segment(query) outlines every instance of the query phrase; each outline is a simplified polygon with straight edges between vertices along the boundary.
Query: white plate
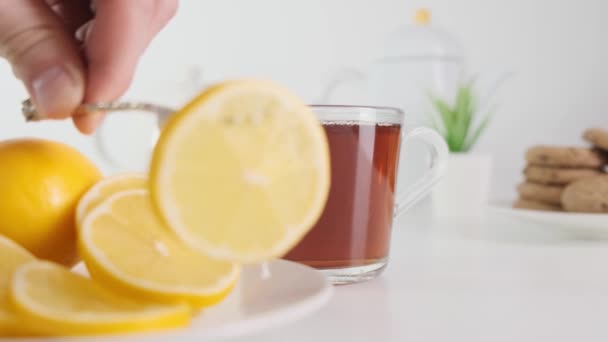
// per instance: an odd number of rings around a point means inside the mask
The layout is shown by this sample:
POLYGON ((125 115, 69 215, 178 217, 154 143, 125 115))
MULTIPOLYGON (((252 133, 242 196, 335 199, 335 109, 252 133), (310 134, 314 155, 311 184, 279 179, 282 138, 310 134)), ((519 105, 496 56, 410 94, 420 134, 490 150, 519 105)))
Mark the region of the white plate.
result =
POLYGON ((521 209, 512 208, 513 201, 503 200, 496 200, 490 202, 488 207, 490 212, 507 216, 534 223, 540 224, 549 228, 562 230, 579 235, 582 237, 604 238, 608 238, 608 214, 569 213, 521 209))
POLYGON ((38 342, 61 341, 145 342, 184 341, 207 341, 248 335, 300 319, 322 307, 329 299, 334 288, 323 274, 312 268, 289 261, 276 260, 269 263, 267 268, 260 266, 248 266, 244 268, 241 278, 234 290, 223 302, 212 308, 205 310, 195 318, 189 327, 178 330, 149 334, 116 335, 91 337, 61 338, 0 339, 0 341, 38 342))

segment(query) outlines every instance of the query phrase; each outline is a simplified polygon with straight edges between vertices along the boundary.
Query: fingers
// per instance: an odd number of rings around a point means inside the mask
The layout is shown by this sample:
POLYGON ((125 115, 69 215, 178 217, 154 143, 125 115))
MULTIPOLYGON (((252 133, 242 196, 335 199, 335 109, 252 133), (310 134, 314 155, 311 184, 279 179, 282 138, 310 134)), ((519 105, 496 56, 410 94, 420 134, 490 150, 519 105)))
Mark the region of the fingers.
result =
POLYGON ((81 0, 46 0, 47 5, 52 9, 55 14, 61 18, 65 26, 69 32, 73 33, 88 21, 92 19, 93 15, 89 1, 81 0))
POLYGON ((62 22, 44 2, 37 0, 1 0, 0 5, 0 56, 7 58, 13 67, 16 76, 23 81, 31 96, 37 108, 44 116, 52 118, 64 118, 70 116, 82 102, 85 91, 85 73, 83 63, 76 44, 71 33, 65 29, 62 22))
MULTIPOLYGON (((173 16, 177 8, 177 0, 101 0, 95 2, 96 8, 95 18, 85 31, 85 51, 88 64, 87 83, 85 102, 95 102, 115 100, 124 94, 131 82, 138 61, 152 39, 166 24, 173 16)), ((75 124, 84 132, 91 132, 98 126, 102 118, 99 114, 94 116, 80 117, 75 118, 75 124)))
MULTIPOLYGON (((37 108, 45 117, 62 118, 70 116, 83 101, 94 102, 114 100, 122 95, 129 86, 139 58, 152 39, 174 15, 177 8, 177 0, 102 0, 95 2, 96 12, 95 19, 86 23, 91 16, 88 0, 1 0, 0 5, 0 56, 7 58, 13 67, 15 73, 25 84, 37 108), (87 62, 86 74, 78 42, 74 39, 75 32, 85 42, 84 51, 87 62)), ((76 126, 84 133, 91 133, 100 122, 100 117, 75 117, 76 126)))

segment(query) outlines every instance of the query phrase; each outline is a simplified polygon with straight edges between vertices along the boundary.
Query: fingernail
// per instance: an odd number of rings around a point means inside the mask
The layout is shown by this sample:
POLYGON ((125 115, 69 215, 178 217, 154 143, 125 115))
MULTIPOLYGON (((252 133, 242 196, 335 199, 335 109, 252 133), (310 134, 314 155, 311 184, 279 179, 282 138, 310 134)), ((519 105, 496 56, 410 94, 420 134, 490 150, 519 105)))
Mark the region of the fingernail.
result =
POLYGON ((46 70, 35 77, 31 84, 32 96, 38 110, 43 117, 52 118, 61 118, 68 117, 81 100, 82 96, 82 91, 78 86, 74 80, 68 73, 64 67, 59 66, 55 66, 46 70))
POLYGON ((80 132, 88 135, 94 133, 96 129, 100 126, 105 116, 101 113, 90 113, 85 116, 77 116, 73 118, 76 125, 80 132))
POLYGON ((93 21, 89 21, 76 30, 75 34, 75 38, 80 42, 85 43, 87 42, 91 33, 93 26, 93 21))

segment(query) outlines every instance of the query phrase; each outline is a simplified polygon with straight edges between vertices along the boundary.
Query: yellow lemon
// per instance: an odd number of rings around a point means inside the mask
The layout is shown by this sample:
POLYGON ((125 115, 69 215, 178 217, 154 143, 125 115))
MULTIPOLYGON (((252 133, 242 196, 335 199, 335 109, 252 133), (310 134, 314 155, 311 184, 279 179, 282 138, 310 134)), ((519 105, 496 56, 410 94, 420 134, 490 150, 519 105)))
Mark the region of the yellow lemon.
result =
POLYGON ((325 206, 330 183, 329 151, 324 130, 311 109, 289 91, 271 81, 257 80, 236 80, 221 83, 209 88, 172 116, 166 124, 156 145, 151 162, 150 185, 155 205, 169 227, 186 243, 215 258, 244 263, 254 263, 282 256, 296 244, 313 226, 325 206))
POLYGON ((164 224, 155 211, 147 190, 138 189, 121 191, 112 195, 84 216, 79 229, 78 240, 82 257, 93 279, 118 293, 151 301, 166 302, 186 302, 196 308, 212 305, 223 299, 233 289, 239 274, 239 266, 230 262, 214 260, 187 246, 174 235, 164 224))
POLYGON ((35 257, 23 248, 7 238, 0 236, 0 336, 5 336, 20 335, 19 320, 11 304, 8 299, 9 288, 9 284, 15 270, 21 265, 35 260, 35 257))
POLYGON ((70 266, 75 264, 77 260, 75 237, 75 209, 79 199, 87 189, 101 178, 101 174, 97 167, 76 149, 62 143, 39 139, 16 139, 0 142, 0 188, 2 192, 0 199, 0 234, 7 236, 40 258, 46 259, 70 266))
POLYGON ((10 285, 9 297, 20 320, 21 324, 37 334, 58 336, 65 335, 86 335, 158 330, 181 327, 187 325, 191 318, 190 308, 186 305, 162 305, 144 302, 116 295, 90 279, 74 273, 63 267, 49 262, 33 261, 20 266, 15 272, 10 285))
POLYGON ((123 173, 111 176, 103 179, 90 188, 80 200, 76 210, 76 222, 81 223, 85 215, 100 204, 104 200, 118 191, 130 189, 147 189, 148 179, 145 173, 123 173))

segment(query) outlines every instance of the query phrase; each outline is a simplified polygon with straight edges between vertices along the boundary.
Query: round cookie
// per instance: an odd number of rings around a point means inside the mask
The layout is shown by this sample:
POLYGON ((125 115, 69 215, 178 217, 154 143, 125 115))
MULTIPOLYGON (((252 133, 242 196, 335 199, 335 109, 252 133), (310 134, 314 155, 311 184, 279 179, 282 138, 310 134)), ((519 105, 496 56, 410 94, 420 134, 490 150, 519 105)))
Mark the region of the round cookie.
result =
POLYGON ((588 178, 575 182, 567 186, 562 195, 562 204, 565 210, 571 212, 594 213, 608 213, 608 176, 595 176, 597 177, 588 178))
POLYGON ((523 170, 527 181, 543 184, 558 185, 565 185, 581 179, 601 175, 604 173, 597 169, 586 169, 545 167, 541 166, 529 165, 523 170))
POLYGON ((561 198, 564 187, 562 186, 549 185, 545 185, 527 182, 523 182, 525 183, 520 184, 517 189, 521 199, 536 201, 545 203, 549 204, 560 205, 561 203, 561 198))
POLYGON ((560 205, 549 204, 541 202, 523 199, 518 199, 513 203, 513 208, 520 209, 536 210, 547 211, 563 211, 560 205))
POLYGON ((595 146, 604 150, 608 150, 608 131, 600 128, 592 128, 585 131, 583 135, 583 138, 595 146))
POLYGON ((606 155, 599 151, 594 149, 575 147, 561 147, 540 145, 530 148, 526 153, 526 159, 530 165, 577 168, 599 168, 604 166, 607 161, 606 155))

